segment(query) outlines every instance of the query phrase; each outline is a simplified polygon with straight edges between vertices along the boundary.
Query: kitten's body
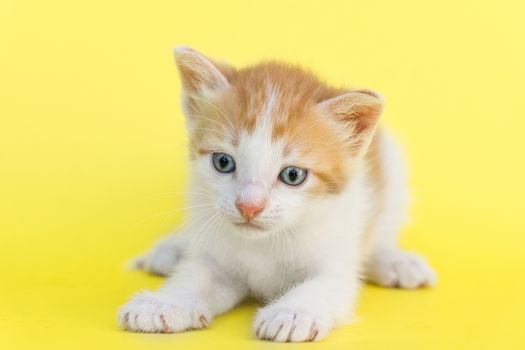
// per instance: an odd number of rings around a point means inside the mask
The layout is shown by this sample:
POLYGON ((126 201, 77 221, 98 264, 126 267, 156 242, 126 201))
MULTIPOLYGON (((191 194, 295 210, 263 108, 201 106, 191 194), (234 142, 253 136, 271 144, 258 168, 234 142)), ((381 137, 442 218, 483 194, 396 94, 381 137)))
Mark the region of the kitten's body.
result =
POLYGON ((187 225, 176 234, 159 243, 140 263, 145 270, 164 275, 174 273, 160 291, 139 294, 120 311, 121 326, 131 330, 153 332, 173 332, 206 327, 213 317, 230 309, 248 295, 271 302, 258 312, 253 331, 259 338, 280 341, 305 341, 322 339, 332 327, 345 321, 351 313, 361 276, 383 286, 414 288, 434 283, 435 277, 427 265, 418 257, 399 251, 396 244, 396 234, 404 218, 407 199, 403 161, 398 148, 383 130, 374 131, 381 104, 377 94, 368 91, 350 92, 329 88, 307 73, 278 64, 261 65, 238 72, 229 67, 216 65, 191 49, 178 50, 178 61, 185 89, 185 105, 192 145, 192 170, 189 201, 192 208, 187 225), (282 166, 298 164, 309 170, 308 178, 301 187, 291 188, 275 178, 282 166), (234 155, 237 168, 234 174, 219 174, 210 170, 209 154, 218 151, 234 155), (242 198, 253 202, 264 197, 265 205, 261 213, 246 224, 233 203, 242 198))

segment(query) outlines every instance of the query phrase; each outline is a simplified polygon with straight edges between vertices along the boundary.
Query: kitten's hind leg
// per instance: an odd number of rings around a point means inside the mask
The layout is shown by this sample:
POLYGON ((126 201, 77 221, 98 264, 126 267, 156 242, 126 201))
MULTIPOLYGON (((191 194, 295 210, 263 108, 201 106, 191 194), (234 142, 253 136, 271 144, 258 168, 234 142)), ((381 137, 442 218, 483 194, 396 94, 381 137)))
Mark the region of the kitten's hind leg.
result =
POLYGON ((405 218, 408 200, 408 191, 406 182, 405 165, 399 147, 388 134, 383 133, 378 136, 374 145, 376 152, 375 156, 380 160, 376 164, 376 176, 381 180, 377 182, 377 196, 379 211, 375 216, 371 225, 369 239, 367 243, 367 256, 364 266, 365 278, 371 282, 386 287, 394 287, 412 289, 427 286, 433 286, 436 282, 436 275, 424 259, 416 255, 403 251, 398 247, 397 236, 405 218))
POLYGON ((186 235, 183 231, 179 233, 171 234, 157 242, 152 249, 141 256, 137 257, 132 263, 133 268, 140 269, 152 274, 162 276, 167 276, 172 272, 174 268, 184 255, 186 251, 188 243, 186 235))
POLYGON ((436 276, 433 270, 423 258, 417 255, 396 249, 377 249, 371 255, 365 265, 365 274, 368 281, 381 286, 392 288, 397 288, 414 289, 422 287, 433 286, 436 282, 436 276))

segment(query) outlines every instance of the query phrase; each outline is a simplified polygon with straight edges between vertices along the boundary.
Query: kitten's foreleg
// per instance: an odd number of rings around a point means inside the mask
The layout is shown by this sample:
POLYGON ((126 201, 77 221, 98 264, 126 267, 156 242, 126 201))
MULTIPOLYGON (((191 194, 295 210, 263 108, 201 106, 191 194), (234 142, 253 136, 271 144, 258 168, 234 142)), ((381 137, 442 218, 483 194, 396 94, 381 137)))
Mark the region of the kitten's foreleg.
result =
POLYGON ((310 279, 296 286, 290 290, 278 300, 260 309, 257 314, 253 327, 253 331, 258 338, 279 342, 299 342, 316 341, 325 337, 333 326, 344 321, 349 313, 357 292, 359 284, 357 276, 351 279, 339 276, 322 275, 310 279))
POLYGON ((199 329, 206 328, 215 316, 230 309, 243 299, 246 294, 246 288, 239 282, 215 265, 212 260, 205 258, 201 258, 188 261, 182 261, 175 271, 173 276, 168 279, 166 285, 156 292, 149 291, 141 292, 133 297, 130 302, 123 306, 119 313, 119 322, 122 328, 138 332, 160 332, 169 333, 180 332, 191 329, 199 329))

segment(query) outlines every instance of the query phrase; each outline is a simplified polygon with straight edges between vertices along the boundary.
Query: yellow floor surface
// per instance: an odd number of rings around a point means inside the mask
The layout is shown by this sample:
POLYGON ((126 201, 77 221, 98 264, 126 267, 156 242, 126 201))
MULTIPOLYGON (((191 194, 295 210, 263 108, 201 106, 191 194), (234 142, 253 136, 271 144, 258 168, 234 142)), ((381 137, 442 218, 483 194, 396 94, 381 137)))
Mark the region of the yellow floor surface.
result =
POLYGON ((0 349, 289 349, 525 349, 525 237, 524 208, 525 150, 524 45, 523 2, 513 1, 277 1, 32 1, 0 0, 0 349), (423 253, 440 274, 436 289, 415 291, 387 290, 366 285, 360 297, 355 323, 338 329, 319 344, 273 344, 255 340, 250 331, 256 306, 250 302, 215 320, 209 330, 173 335, 130 334, 116 328, 116 309, 136 290, 159 287, 163 280, 125 269, 126 262, 183 219, 187 140, 179 105, 179 83, 170 48, 183 43, 239 66, 265 58, 280 58, 310 66, 332 83, 374 88, 386 95, 385 122, 406 146, 414 197, 409 224, 403 231, 403 247, 423 253))

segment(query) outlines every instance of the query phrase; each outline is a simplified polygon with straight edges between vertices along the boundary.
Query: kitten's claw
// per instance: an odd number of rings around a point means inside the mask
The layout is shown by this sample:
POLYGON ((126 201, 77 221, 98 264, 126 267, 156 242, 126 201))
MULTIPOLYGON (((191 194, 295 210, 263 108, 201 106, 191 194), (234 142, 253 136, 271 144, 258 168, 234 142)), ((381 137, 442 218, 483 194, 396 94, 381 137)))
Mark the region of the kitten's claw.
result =
POLYGON ((272 305, 260 310, 254 323, 254 333, 257 338, 277 342, 308 342, 317 341, 325 337, 329 330, 328 323, 319 318, 314 316, 307 312, 278 307, 272 305))
POLYGON ((170 301, 166 296, 156 293, 148 292, 144 292, 137 295, 127 304, 122 307, 119 313, 119 323, 122 328, 127 330, 136 332, 159 333, 172 333, 181 332, 192 329, 200 329, 207 328, 211 319, 211 315, 205 306, 198 302, 188 300, 183 302, 170 301))
POLYGON ((437 279, 435 273, 427 263, 421 257, 409 253, 396 250, 383 250, 377 252, 371 257, 366 266, 366 276, 369 281, 378 285, 391 288, 398 288, 413 289, 435 285, 437 279))

